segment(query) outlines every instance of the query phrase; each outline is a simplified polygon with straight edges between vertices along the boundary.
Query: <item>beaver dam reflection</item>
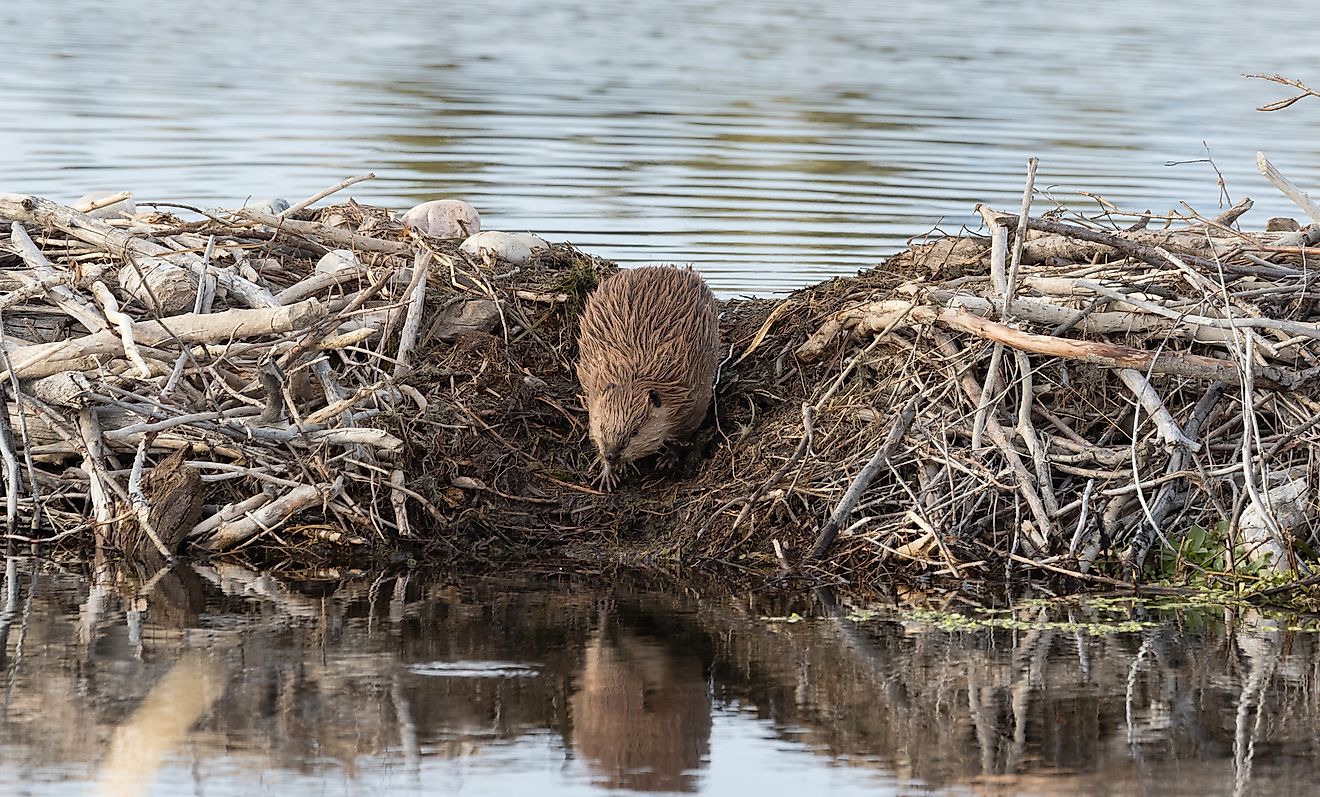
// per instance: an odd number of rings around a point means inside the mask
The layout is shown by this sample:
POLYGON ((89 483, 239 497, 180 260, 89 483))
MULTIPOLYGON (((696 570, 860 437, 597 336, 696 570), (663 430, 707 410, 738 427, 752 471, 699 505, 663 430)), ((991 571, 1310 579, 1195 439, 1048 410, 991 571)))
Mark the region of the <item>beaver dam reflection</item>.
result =
POLYGON ((1110 794, 1143 794, 1154 780, 1168 794, 1307 793, 1318 718, 1314 632, 1314 622, 1184 606, 1159 609, 1126 602, 1019 606, 1006 612, 859 610, 822 591, 792 604, 733 594, 699 600, 676 592, 579 583, 426 585, 395 574, 298 587, 230 565, 170 570, 142 587, 106 574, 91 583, 71 574, 10 559, 3 616, 6 685, 0 784, 99 782, 104 793, 141 794, 152 781, 169 793, 241 789, 254 778, 284 794, 324 790, 327 784, 422 786, 462 775, 469 786, 522 771, 559 773, 563 787, 702 792, 721 771, 748 767, 756 745, 775 748, 794 770, 831 769, 831 783, 871 788, 886 783, 939 790, 962 787, 981 793, 1058 793, 1099 788, 1110 794), (960 631, 942 631, 939 616, 963 617, 960 631))

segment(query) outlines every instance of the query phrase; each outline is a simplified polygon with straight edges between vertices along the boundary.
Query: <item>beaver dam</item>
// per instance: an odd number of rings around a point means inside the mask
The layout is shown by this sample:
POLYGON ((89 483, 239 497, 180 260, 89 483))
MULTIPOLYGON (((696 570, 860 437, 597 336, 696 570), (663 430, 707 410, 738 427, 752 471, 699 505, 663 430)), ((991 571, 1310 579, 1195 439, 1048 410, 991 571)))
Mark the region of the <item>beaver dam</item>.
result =
POLYGON ((1320 255, 1320 209, 1261 158, 1262 170, 1308 214, 1309 228, 1276 218, 1263 233, 1240 229, 1250 200, 1217 215, 1125 213, 1101 201, 1089 212, 1034 208, 1031 178, 1019 212, 980 208, 986 232, 930 236, 870 271, 806 288, 783 299, 731 299, 721 304, 722 354, 714 409, 696 437, 696 454, 669 472, 644 459, 611 495, 592 488, 596 467, 574 371, 578 314, 593 287, 617 267, 562 243, 513 264, 403 225, 391 210, 348 203, 220 211, 160 206, 130 208, 122 196, 74 208, 36 197, 0 194, 4 412, 0 414, 9 540, 64 554, 93 550, 167 559, 188 552, 308 565, 407 557, 518 563, 555 557, 707 567, 863 585, 894 574, 997 580, 1013 570, 1107 582, 1306 578, 1312 561, 1320 408, 1320 295, 1309 259, 1320 255))

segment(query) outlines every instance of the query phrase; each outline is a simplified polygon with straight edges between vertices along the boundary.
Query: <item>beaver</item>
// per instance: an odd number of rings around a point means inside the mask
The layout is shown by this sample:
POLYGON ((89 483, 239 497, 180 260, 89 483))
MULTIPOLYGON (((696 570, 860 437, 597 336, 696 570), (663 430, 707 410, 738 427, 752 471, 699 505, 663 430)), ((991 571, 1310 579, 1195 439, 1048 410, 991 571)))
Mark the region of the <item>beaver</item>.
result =
POLYGON ((690 268, 648 266, 622 270, 603 281, 589 298, 580 322, 578 374, 589 415, 590 436, 599 453, 602 471, 596 482, 609 492, 618 482, 617 468, 660 450, 667 443, 679 442, 701 424, 712 397, 719 357, 718 302, 699 274, 690 268))

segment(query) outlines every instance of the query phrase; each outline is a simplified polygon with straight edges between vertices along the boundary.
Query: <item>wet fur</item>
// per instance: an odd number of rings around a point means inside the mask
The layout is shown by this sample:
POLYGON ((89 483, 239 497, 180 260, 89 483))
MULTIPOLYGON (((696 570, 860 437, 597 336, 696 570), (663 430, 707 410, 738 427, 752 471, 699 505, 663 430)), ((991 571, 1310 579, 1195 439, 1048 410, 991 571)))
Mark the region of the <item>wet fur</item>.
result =
POLYGON ((656 452, 668 442, 682 440, 702 423, 711 400, 719 357, 718 303, 698 273, 688 268, 652 266, 622 270, 606 279, 589 298, 580 322, 578 373, 589 413, 591 437, 600 455, 603 468, 600 480, 608 490, 617 482, 616 468, 656 452))

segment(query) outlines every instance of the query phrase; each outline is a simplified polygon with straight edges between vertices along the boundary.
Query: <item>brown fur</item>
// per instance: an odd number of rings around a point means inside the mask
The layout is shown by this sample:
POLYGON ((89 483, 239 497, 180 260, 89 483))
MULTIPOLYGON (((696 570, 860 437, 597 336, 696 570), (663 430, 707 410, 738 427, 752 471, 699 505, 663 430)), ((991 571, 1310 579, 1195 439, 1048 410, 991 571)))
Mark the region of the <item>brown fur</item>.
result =
POLYGON ((589 298, 581 319, 578 371, 590 417, 590 432, 604 465, 600 480, 608 490, 618 481, 614 468, 658 451, 666 442, 678 440, 695 430, 703 420, 711 400, 719 356, 718 303, 698 273, 689 268, 652 266, 622 270, 606 279, 589 298))

